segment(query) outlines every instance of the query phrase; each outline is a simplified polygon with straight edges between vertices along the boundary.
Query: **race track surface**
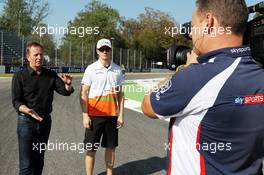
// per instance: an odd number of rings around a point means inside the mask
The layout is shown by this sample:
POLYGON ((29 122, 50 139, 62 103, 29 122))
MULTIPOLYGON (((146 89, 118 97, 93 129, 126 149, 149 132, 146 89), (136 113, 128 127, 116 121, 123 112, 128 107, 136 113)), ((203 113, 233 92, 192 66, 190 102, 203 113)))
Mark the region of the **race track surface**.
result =
MULTIPOLYGON (((116 152, 116 160, 114 172, 117 175, 145 175, 150 174, 161 175, 166 173, 166 155, 165 144, 167 140, 167 132, 168 122, 148 119, 140 113, 128 110, 125 110, 125 126, 119 132, 119 146, 116 152)), ((84 130, 82 126, 82 120, 81 111, 79 103, 79 96, 80 78, 75 78, 74 81, 75 92, 69 97, 64 97, 55 93, 53 105, 52 122, 52 127, 50 137, 50 143, 56 144, 63 143, 71 145, 82 143, 84 136, 84 130)), ((1 130, 0 135, 0 172, 4 175, 14 175, 18 174, 18 150, 16 130, 16 113, 11 104, 11 78, 0 78, 0 126, 1 130)), ((59 149, 56 150, 54 145, 54 150, 50 150, 46 152, 45 163, 43 175, 85 175, 84 160, 85 155, 82 150, 74 149, 69 150, 64 146, 65 150, 59 149)), ((104 149, 100 148, 97 153, 94 174, 105 175, 104 153, 104 149)), ((164 77, 167 75, 128 75, 126 79, 138 79, 159 77, 164 77)))

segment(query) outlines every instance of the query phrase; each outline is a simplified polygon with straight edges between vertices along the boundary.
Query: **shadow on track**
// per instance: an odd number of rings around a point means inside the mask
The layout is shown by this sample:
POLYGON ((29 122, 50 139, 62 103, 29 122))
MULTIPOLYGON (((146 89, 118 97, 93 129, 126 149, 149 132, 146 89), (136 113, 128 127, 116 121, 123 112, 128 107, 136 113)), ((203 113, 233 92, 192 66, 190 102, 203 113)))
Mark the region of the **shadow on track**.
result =
MULTIPOLYGON (((151 157, 151 158, 140 160, 129 162, 122 165, 118 167, 114 168, 114 174, 117 175, 147 175, 159 172, 159 171, 166 170, 166 157, 162 158, 158 157, 151 157)), ((105 175, 106 173, 107 172, 103 172, 98 175, 105 175)))

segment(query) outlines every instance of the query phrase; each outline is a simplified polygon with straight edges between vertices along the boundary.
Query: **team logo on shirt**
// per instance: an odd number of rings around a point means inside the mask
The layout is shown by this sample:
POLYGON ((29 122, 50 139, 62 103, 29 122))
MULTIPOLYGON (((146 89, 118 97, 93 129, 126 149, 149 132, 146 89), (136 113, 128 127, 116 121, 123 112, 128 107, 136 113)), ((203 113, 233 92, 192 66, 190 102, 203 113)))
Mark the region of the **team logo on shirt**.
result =
POLYGON ((259 104, 263 104, 264 102, 264 94, 257 94, 253 95, 248 95, 241 97, 239 97, 235 98, 235 104, 240 105, 250 105, 259 104))
POLYGON ((163 94, 170 89, 172 85, 172 81, 171 80, 167 81, 164 85, 163 84, 157 92, 156 95, 156 100, 159 101, 160 99, 160 95, 163 94))

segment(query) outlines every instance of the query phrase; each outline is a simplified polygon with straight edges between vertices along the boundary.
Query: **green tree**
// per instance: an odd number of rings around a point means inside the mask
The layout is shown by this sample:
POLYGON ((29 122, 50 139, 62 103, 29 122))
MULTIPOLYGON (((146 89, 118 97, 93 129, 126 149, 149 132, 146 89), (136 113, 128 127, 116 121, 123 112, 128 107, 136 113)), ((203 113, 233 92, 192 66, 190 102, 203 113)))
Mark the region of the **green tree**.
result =
MULTIPOLYGON (((120 16, 117 10, 99 1, 93 0, 86 6, 86 8, 77 14, 76 18, 68 23, 68 29, 84 27, 83 28, 92 27, 94 33, 82 35, 75 33, 68 32, 63 39, 63 43, 60 48, 63 57, 67 63, 71 60, 71 62, 80 62, 83 52, 84 54, 84 59, 90 59, 87 63, 91 63, 94 51, 93 50, 98 39, 103 38, 114 38, 114 48, 126 48, 131 49, 130 54, 130 58, 133 57, 134 50, 141 51, 143 59, 151 61, 166 61, 166 50, 174 43, 187 45, 189 44, 183 36, 177 35, 172 36, 166 32, 166 28, 171 28, 176 26, 176 22, 172 17, 165 13, 151 8, 145 8, 145 12, 139 15, 137 19, 129 19, 127 20, 120 16), (99 32, 95 33, 95 26, 99 32)), ((139 61, 139 52, 137 52, 137 64, 139 61)))
POLYGON ((114 9, 106 4, 104 4, 100 1, 92 0, 86 7, 83 11, 79 12, 77 16, 74 20, 69 22, 67 27, 69 32, 65 35, 63 39, 63 43, 61 47, 62 54, 66 62, 69 61, 68 57, 72 57, 72 62, 80 62, 82 51, 82 44, 85 55, 84 56, 89 58, 91 62, 93 52, 92 48, 94 48, 96 43, 98 39, 103 38, 114 38, 116 42, 115 41, 115 46, 121 45, 120 42, 122 39, 118 31, 118 29, 121 23, 121 19, 118 11, 114 9), (90 30, 88 32, 80 32, 82 28, 90 30), (71 47, 71 56, 69 50, 71 47), (71 32, 75 30, 74 29, 78 32, 71 32))
POLYGON ((147 7, 144 13, 140 14, 136 20, 128 20, 124 22, 123 29, 123 33, 122 31, 123 36, 126 40, 133 48, 142 50, 144 55, 145 59, 153 61, 161 61, 165 62, 166 55, 166 51, 172 43, 182 44, 186 44, 186 40, 183 36, 177 35, 171 36, 170 33, 166 33, 166 29, 175 27, 176 23, 174 19, 167 14, 158 10, 155 10, 151 8, 147 7))
POLYGON ((37 33, 33 33, 33 27, 47 27, 47 25, 40 22, 48 15, 49 7, 48 3, 41 0, 4 0, 4 4, 2 16, 0 18, 0 30, 3 30, 11 32, 15 32, 21 35, 25 36, 26 41, 33 41, 40 42, 44 47, 44 54, 49 56, 53 60, 55 53, 55 45, 53 35, 45 34, 41 36, 37 33))
POLYGON ((136 40, 136 36, 140 33, 141 29, 140 25, 138 21, 134 19, 129 19, 127 20, 123 20, 122 23, 120 31, 120 33, 127 46, 130 47, 138 48, 139 45, 138 44, 136 40))
POLYGON ((3 14, 0 18, 0 29, 12 32, 16 32, 25 36, 26 36, 30 35, 33 29, 33 26, 37 26, 48 14, 49 10, 49 6, 47 2, 43 2, 42 0, 4 0, 3 14))

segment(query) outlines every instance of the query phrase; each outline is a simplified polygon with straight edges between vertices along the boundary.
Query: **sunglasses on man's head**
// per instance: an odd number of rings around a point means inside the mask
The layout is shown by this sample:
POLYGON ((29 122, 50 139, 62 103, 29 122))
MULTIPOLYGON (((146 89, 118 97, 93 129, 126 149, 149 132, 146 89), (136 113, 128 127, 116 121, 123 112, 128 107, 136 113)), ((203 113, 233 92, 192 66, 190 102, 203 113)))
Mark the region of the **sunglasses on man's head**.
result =
POLYGON ((108 47, 104 47, 97 49, 101 52, 105 52, 104 51, 108 52, 112 49, 108 47))

